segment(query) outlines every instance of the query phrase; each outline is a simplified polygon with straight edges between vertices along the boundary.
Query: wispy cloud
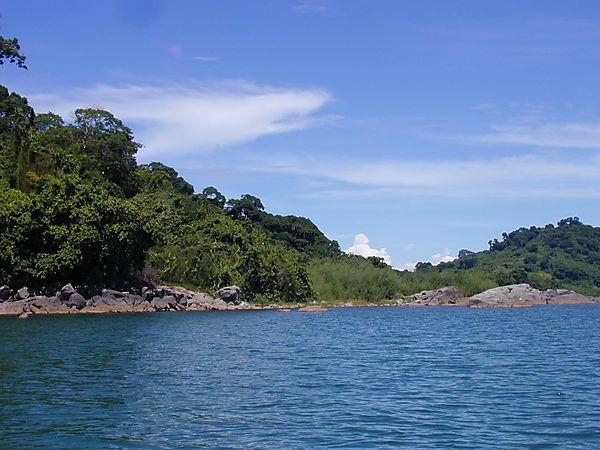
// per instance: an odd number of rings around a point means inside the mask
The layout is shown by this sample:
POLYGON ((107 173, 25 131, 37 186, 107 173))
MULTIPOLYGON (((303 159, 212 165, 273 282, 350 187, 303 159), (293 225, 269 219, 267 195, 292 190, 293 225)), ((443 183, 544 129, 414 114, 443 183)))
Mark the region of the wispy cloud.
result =
POLYGON ((29 94, 30 101, 38 111, 51 110, 66 117, 77 108, 93 106, 109 110, 133 128, 137 139, 145 145, 141 155, 149 156, 203 152, 249 141, 265 136, 318 126, 328 120, 325 116, 317 115, 318 111, 330 101, 331 95, 324 90, 284 88, 261 86, 246 81, 229 81, 190 86, 176 85, 157 86, 139 85, 114 86, 101 84, 86 88, 48 94, 29 94))
POLYGON ((263 161, 249 170, 265 171, 276 173, 288 173, 331 181, 329 189, 323 188, 315 195, 330 197, 370 197, 383 198, 392 196, 437 197, 503 197, 508 198, 523 197, 546 198, 600 198, 600 155, 578 159, 540 154, 529 154, 521 156, 479 159, 421 160, 382 160, 304 157, 300 160, 277 158, 278 164, 270 165, 263 161))
POLYGON ((329 3, 322 0, 304 0, 299 2, 292 7, 293 11, 300 14, 314 14, 323 15, 329 13, 333 11, 333 9, 329 3))
POLYGON ((217 60, 219 58, 212 56, 204 56, 198 55, 200 56, 192 56, 190 59, 195 61, 208 62, 217 60))
POLYGON ((479 143, 520 145, 552 148, 575 149, 589 149, 596 150, 600 149, 600 121, 593 121, 589 122, 551 123, 521 125, 499 125, 493 126, 490 133, 468 137, 467 140, 479 143))

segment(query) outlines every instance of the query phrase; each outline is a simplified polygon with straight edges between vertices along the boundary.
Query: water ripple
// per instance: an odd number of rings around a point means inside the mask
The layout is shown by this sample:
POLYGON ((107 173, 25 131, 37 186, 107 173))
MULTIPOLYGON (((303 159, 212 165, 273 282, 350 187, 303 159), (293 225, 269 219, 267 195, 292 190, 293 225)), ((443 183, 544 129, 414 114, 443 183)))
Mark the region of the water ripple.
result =
POLYGON ((333 310, 325 314, 280 314, 272 312, 243 312, 53 317, 34 317, 26 321, 0 318, 0 449, 187 449, 210 448, 253 449, 306 448, 511 449, 600 448, 600 308, 596 306, 553 306, 519 310, 472 310, 460 308, 386 308, 333 310))

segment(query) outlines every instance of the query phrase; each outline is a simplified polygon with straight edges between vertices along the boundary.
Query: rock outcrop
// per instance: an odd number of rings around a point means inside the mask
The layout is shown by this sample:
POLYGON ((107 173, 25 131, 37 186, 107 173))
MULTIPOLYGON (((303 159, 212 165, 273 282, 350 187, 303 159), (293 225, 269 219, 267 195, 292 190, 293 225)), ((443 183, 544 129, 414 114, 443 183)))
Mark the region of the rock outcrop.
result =
POLYGON ((232 303, 234 304, 238 304, 240 299, 241 291, 240 287, 234 286, 228 286, 218 290, 213 297, 220 299, 224 301, 228 304, 232 303))
POLYGON ((467 302, 467 306, 472 307, 525 307, 543 304, 588 304, 597 303, 596 299, 579 294, 572 291, 562 289, 541 291, 532 287, 528 284, 516 284, 490 289, 479 294, 472 296, 467 302))
POLYGON ((297 309, 300 312, 327 312, 328 310, 328 308, 317 306, 308 306, 297 309))
POLYGON ((221 289, 213 296, 206 293, 192 291, 181 287, 151 286, 125 291, 110 289, 95 290, 96 295, 84 296, 83 292, 88 292, 90 288, 83 288, 80 293, 73 285, 67 284, 50 296, 35 294, 49 290, 33 291, 25 287, 15 291, 7 286, 0 286, 0 315, 10 315, 26 317, 35 314, 73 314, 120 313, 170 311, 199 311, 218 310, 263 309, 240 301, 241 295, 241 288, 232 285, 221 289))
POLYGON ((408 300, 410 305, 435 306, 465 305, 465 297, 459 289, 453 286, 443 288, 421 292, 410 296, 408 300))
POLYGON ((599 299, 583 295, 564 289, 540 291, 527 284, 516 284, 490 289, 469 298, 464 296, 456 287, 451 286, 433 290, 425 291, 397 301, 397 305, 420 306, 463 306, 475 308, 506 308, 529 307, 544 304, 587 304, 600 303, 599 299))

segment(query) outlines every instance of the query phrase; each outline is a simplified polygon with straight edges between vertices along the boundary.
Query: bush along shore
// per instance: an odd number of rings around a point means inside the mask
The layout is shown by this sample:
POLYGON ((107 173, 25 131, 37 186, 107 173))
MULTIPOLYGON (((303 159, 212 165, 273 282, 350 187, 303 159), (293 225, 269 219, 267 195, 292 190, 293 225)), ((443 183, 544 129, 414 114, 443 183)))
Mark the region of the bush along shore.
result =
MULTIPOLYGON (((240 288, 236 286, 228 286, 220 289, 212 295, 179 287, 155 286, 145 286, 126 290, 104 289, 95 292, 87 288, 78 290, 68 283, 52 295, 48 295, 48 289, 32 290, 26 287, 14 290, 7 286, 0 286, 0 314, 27 318, 33 315, 66 314, 128 313, 186 311, 276 310, 291 311, 290 305, 274 304, 263 306, 242 301, 240 288), (84 296, 80 291, 89 294, 84 296)), ((519 284, 490 289, 471 297, 465 297, 460 290, 452 286, 423 292, 391 302, 354 305, 351 301, 329 305, 335 307, 374 306, 460 306, 474 308, 519 308, 545 304, 600 304, 600 298, 590 297, 565 289, 540 291, 527 284, 519 284)), ((296 304, 291 306, 301 312, 326 312, 327 308, 319 304, 296 304)))

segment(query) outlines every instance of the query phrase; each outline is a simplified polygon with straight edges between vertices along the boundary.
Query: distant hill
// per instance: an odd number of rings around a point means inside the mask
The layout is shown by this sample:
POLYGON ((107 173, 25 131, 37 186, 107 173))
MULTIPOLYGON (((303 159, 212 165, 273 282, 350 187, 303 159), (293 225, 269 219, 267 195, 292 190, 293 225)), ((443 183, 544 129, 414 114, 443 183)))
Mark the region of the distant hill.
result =
POLYGON ((433 267, 426 263, 417 265, 417 272, 455 273, 461 271, 477 274, 498 285, 504 285, 516 283, 528 283, 539 289, 558 288, 571 289, 589 295, 600 295, 600 228, 585 225, 576 217, 570 217, 559 221, 556 225, 549 224, 543 227, 520 228, 509 233, 503 233, 501 238, 489 241, 489 250, 478 252, 460 250, 458 260, 433 267))

